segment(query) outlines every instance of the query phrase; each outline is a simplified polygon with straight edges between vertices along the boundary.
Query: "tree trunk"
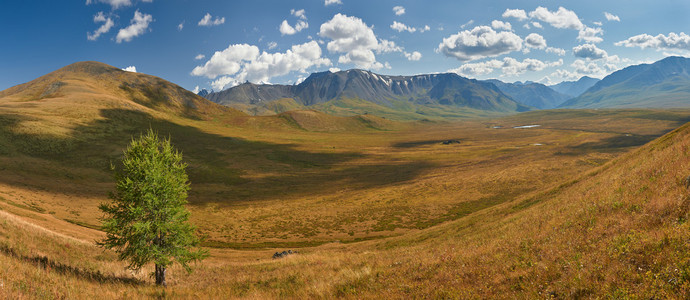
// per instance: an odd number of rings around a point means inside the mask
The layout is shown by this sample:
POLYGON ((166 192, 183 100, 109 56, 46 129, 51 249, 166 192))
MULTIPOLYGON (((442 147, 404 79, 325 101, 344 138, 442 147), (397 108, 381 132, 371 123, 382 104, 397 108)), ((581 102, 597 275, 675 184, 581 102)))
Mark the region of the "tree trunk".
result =
POLYGON ((155 271, 156 285, 167 287, 165 276, 166 272, 166 270, 165 266, 160 265, 156 264, 155 267, 155 271))

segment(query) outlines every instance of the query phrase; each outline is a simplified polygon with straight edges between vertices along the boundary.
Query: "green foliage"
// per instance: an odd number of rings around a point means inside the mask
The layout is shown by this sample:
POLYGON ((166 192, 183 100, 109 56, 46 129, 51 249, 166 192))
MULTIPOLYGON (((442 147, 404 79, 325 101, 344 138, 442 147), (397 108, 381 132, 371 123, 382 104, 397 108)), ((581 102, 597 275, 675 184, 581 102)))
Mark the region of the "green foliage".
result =
POLYGON ((110 195, 113 202, 99 206, 106 216, 103 221, 103 229, 107 234, 106 238, 98 244, 103 247, 114 249, 119 253, 119 260, 128 260, 130 269, 137 270, 148 263, 153 262, 156 266, 166 267, 176 262, 182 265, 187 271, 191 271, 188 263, 202 259, 208 255, 206 251, 196 248, 201 240, 194 234, 195 227, 187 223, 190 214, 185 207, 189 185, 181 153, 175 150, 168 139, 161 140, 152 129, 133 140, 124 154, 121 171, 116 172, 116 191, 110 195))

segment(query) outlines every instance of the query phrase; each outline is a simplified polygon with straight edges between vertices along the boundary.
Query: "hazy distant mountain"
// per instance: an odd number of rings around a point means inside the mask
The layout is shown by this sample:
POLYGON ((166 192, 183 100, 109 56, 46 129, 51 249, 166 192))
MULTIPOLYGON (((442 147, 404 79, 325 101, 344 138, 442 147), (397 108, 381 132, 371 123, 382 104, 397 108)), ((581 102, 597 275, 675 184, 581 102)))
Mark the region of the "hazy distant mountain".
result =
POLYGON ((570 96, 571 99, 580 95, 599 81, 599 79, 593 78, 586 76, 582 76, 579 80, 575 81, 565 81, 558 84, 549 86, 549 87, 558 92, 570 96))
POLYGON ((652 64, 644 64, 631 66, 613 73, 598 82, 580 96, 567 101, 560 106, 567 108, 653 108, 690 107, 690 59, 681 57, 668 57, 652 64))
MULTIPOLYGON (((390 76, 376 74, 368 71, 355 69, 333 73, 329 71, 311 74, 308 78, 298 85, 273 85, 245 83, 223 91, 209 94, 205 97, 214 102, 239 108, 249 112, 257 106, 264 105, 280 100, 280 104, 290 102, 290 106, 300 105, 309 107, 337 101, 353 99, 362 100, 384 107, 396 109, 396 106, 407 104, 425 106, 455 107, 498 112, 525 111, 530 109, 516 102, 491 83, 468 79, 452 73, 409 76, 390 76)), ((359 103, 365 106, 369 104, 359 103)))
POLYGON ((541 109, 553 109, 572 97, 558 92, 542 84, 529 81, 525 82, 506 83, 495 79, 485 81, 495 84, 501 91, 509 96, 514 100, 521 104, 541 109))

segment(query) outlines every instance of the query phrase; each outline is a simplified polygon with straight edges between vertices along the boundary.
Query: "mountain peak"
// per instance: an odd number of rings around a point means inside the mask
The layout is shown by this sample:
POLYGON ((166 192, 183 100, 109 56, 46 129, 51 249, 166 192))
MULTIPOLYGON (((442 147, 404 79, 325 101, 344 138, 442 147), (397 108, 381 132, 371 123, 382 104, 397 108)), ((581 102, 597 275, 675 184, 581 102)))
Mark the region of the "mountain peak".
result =
POLYGON ((593 86, 600 80, 598 79, 586 76, 583 76, 576 81, 564 81, 560 83, 554 85, 548 86, 558 92, 566 95, 572 98, 576 97, 580 95, 593 86))
POLYGON ((325 71, 312 74, 298 85, 262 85, 260 89, 244 85, 236 86, 221 92, 209 94, 207 98, 217 103, 247 109, 247 105, 261 105, 283 99, 292 99, 295 105, 310 106, 322 104, 332 101, 348 100, 362 100, 389 109, 399 106, 410 107, 416 105, 438 105, 450 107, 502 112, 522 110, 528 109, 515 102, 493 85, 451 73, 404 76, 381 75, 364 69, 352 69, 335 72, 325 71))
POLYGON ((81 61, 66 66, 54 72, 63 73, 71 72, 76 73, 84 73, 92 75, 100 75, 105 73, 116 72, 124 72, 119 68, 103 63, 95 61, 81 61))
POLYGON ((687 57, 679 56, 669 56, 665 58, 658 61, 659 62, 682 62, 688 60, 688 58, 687 57))
POLYGON ((540 109, 549 109, 554 108, 569 99, 569 96, 558 92, 551 88, 540 83, 529 81, 522 82, 518 81, 514 83, 505 83, 499 80, 493 79, 485 81, 493 84, 498 87, 501 91, 509 96, 514 100, 524 105, 534 107, 540 109))

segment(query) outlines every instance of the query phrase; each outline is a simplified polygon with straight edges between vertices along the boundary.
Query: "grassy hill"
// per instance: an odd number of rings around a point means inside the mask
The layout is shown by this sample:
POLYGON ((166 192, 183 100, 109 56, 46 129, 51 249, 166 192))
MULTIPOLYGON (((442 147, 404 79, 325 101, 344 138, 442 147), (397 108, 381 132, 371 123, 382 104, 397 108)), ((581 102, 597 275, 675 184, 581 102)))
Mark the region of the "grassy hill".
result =
POLYGON ((0 274, 0 298, 141 298, 160 297, 183 298, 472 298, 609 297, 613 298, 688 297, 690 266, 685 179, 689 168, 690 110, 553 110, 453 122, 423 121, 401 123, 369 115, 337 117, 314 111, 292 111, 276 116, 252 117, 183 92, 177 98, 165 87, 156 103, 142 91, 170 83, 145 74, 126 73, 106 65, 87 63, 79 69, 104 69, 108 72, 62 71, 1 93, 0 106, 0 267, 10 271, 0 274), (113 253, 96 247, 93 241, 101 237, 98 206, 114 187, 109 164, 116 163, 131 137, 150 127, 168 135, 189 164, 191 221, 199 227, 212 254, 191 275, 172 267, 167 291, 151 286, 147 268, 137 275, 126 271, 113 253), (273 260, 273 252, 298 248, 299 254, 273 260), (55 97, 40 97, 57 80, 67 83, 56 88, 55 97), (120 85, 146 81, 130 92, 120 85))
MULTIPOLYGON (((690 127, 686 125, 652 142, 580 175, 569 177, 552 186, 519 195, 508 201, 442 224, 395 237, 352 244, 335 243, 300 249, 300 253, 278 261, 269 258, 274 249, 248 251, 212 249, 212 257, 189 276, 177 268, 171 270, 170 287, 164 291, 146 283, 146 273, 132 274, 124 271, 111 252, 99 250, 91 243, 100 233, 55 219, 52 215, 25 209, 6 201, 0 202, 1 254, 0 266, 14 271, 0 275, 4 287, 0 292, 7 296, 90 298, 126 295, 133 298, 166 297, 178 298, 197 297, 299 298, 308 297, 437 297, 441 298, 492 297, 520 298, 559 297, 571 298, 584 297, 638 298, 659 297, 683 298, 689 296, 690 249, 686 242, 689 237, 686 179, 690 161, 686 151, 690 146, 690 127)), ((416 144, 402 147, 420 147, 416 144)))

